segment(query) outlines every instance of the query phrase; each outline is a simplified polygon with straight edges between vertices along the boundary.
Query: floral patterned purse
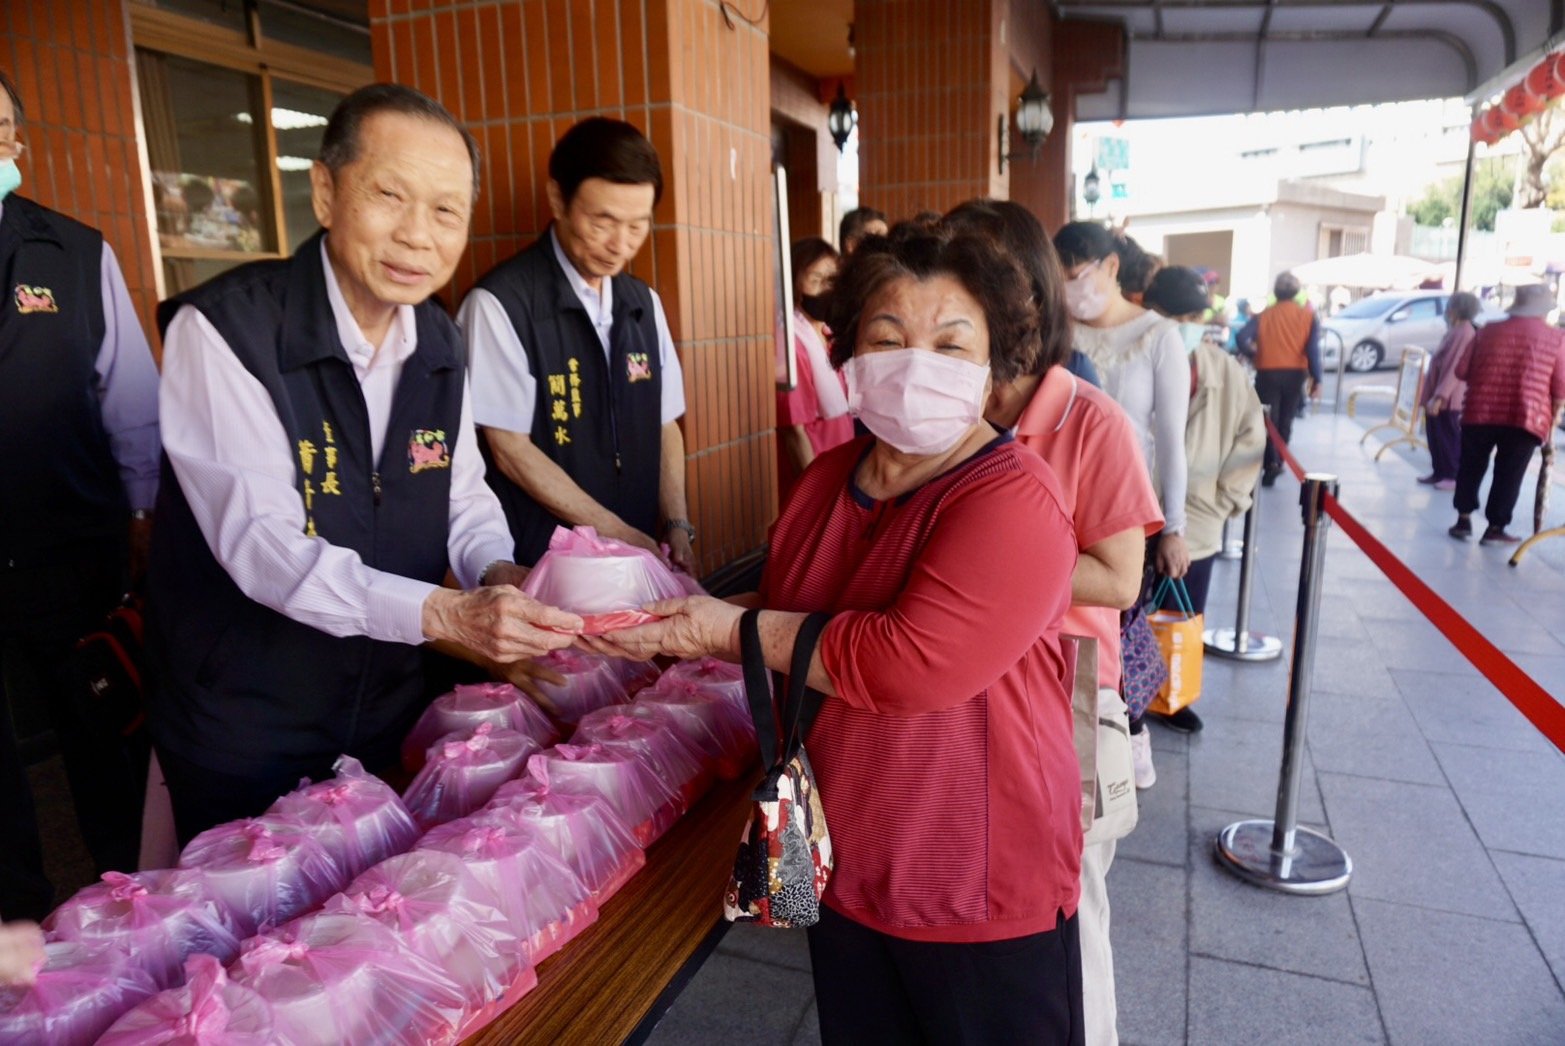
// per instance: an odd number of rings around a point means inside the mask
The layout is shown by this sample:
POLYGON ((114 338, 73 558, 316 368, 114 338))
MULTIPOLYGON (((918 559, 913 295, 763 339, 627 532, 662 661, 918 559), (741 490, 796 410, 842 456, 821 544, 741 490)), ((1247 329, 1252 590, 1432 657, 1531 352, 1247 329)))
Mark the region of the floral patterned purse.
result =
POLYGON ((802 743, 825 697, 807 686, 809 665, 828 614, 809 614, 798 632, 782 708, 775 709, 758 631, 759 610, 748 610, 741 619, 741 649, 746 687, 765 773, 753 794, 755 808, 742 838, 724 900, 724 914, 728 920, 784 928, 815 925, 832 866, 832 850, 821 799, 802 743))

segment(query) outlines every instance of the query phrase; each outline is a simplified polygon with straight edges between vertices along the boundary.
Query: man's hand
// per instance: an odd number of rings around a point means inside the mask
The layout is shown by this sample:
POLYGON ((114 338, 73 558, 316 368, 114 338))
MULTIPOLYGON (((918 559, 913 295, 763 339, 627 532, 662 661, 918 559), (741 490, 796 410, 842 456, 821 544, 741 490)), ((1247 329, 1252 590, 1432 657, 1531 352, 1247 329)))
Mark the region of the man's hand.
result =
POLYGON ((494 563, 487 567, 483 579, 483 585, 490 586, 509 585, 519 588, 523 585, 530 571, 526 568, 510 562, 501 561, 494 563))
POLYGON ((425 637, 456 642, 496 662, 507 664, 571 645, 584 621, 578 616, 541 603, 510 585, 493 585, 466 592, 440 588, 430 593, 423 606, 422 626, 425 637))
POLYGON ((530 660, 519 660, 511 663, 496 665, 496 669, 502 678, 522 691, 553 715, 558 711, 551 701, 538 685, 540 681, 556 686, 563 686, 566 682, 565 677, 544 667, 538 662, 530 660))
POLYGON ((1184 577, 1188 572, 1191 560, 1185 540, 1181 534, 1165 533, 1160 537, 1155 556, 1155 564, 1160 574, 1176 580, 1184 577))
POLYGON ((676 527, 670 529, 668 535, 669 556, 673 563, 678 567, 688 573, 694 573, 694 558, 690 535, 683 529, 676 527))
POLYGON ((1313 400, 1320 400, 1322 395, 1322 383, 1312 378, 1308 380, 1308 397, 1313 400))
POLYGON ((128 538, 130 581, 133 587, 138 587, 146 575, 150 558, 150 546, 152 534, 153 521, 150 516, 145 518, 132 518, 128 525, 128 538))
POLYGON ((24 986, 33 984, 36 980, 37 968, 45 960, 44 937, 38 926, 29 922, 13 922, 0 927, 0 987, 24 986))
POLYGON ((621 521, 617 526, 597 528, 600 536, 610 538, 652 552, 662 558, 663 554, 661 546, 655 538, 621 521))
POLYGON ((1438 416, 1444 410, 1444 402, 1441 397, 1435 396, 1430 399, 1426 405, 1425 410, 1426 415, 1430 417, 1438 416))

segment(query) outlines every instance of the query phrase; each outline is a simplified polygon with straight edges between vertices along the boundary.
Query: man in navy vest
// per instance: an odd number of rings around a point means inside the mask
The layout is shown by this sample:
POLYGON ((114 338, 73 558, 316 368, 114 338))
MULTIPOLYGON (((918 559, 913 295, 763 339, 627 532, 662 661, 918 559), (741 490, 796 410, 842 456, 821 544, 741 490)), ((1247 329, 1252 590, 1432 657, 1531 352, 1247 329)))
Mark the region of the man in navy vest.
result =
POLYGON ((0 262, 4 275, 0 305, 0 433, 7 449, 0 456, 0 914, 38 919, 53 907, 53 889, 45 877, 32 797, 13 733, 11 684, 25 676, 34 677, 61 750, 82 833, 99 872, 135 868, 146 771, 145 745, 128 744, 109 727, 101 710, 90 706, 72 659, 74 642, 97 625, 127 589, 127 561, 138 578, 145 562, 158 479, 157 371, 114 253, 100 233, 19 195, 23 105, 11 81, 0 72, 0 262))
POLYGON ((515 538, 517 562, 535 563, 557 525, 591 525, 600 533, 656 552, 665 538, 675 563, 689 570, 695 530, 686 517, 684 440, 678 422, 684 411, 683 376, 661 302, 645 283, 624 271, 647 238, 663 181, 657 152, 636 127, 622 121, 596 117, 581 121, 563 135, 550 155, 548 196, 555 221, 533 245, 489 272, 466 298, 458 317, 467 341, 472 378, 474 420, 483 430, 489 483, 499 495, 515 538))
POLYGON ((355 755, 373 770, 388 767, 426 700, 419 645, 429 640, 455 642, 501 665, 568 645, 581 619, 535 602, 514 587, 527 573, 510 562, 512 543, 500 506, 487 487, 467 405, 459 332, 431 295, 449 281, 466 243, 477 183, 477 152, 472 139, 440 104, 410 88, 378 83, 347 96, 330 117, 311 176, 314 211, 322 229, 286 261, 256 262, 231 271, 163 305, 165 466, 152 559, 149 649, 157 675, 150 721, 182 841, 219 822, 259 813, 303 776, 326 777, 339 753, 355 755), (466 591, 439 587, 449 568, 466 591))

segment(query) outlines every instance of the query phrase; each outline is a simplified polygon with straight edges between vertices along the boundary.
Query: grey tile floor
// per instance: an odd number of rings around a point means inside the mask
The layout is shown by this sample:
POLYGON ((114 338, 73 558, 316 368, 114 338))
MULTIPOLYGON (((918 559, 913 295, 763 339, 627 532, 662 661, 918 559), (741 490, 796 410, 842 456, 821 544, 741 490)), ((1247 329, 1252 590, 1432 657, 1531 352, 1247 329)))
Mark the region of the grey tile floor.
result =
MULTIPOLYGON (((1245 885, 1219 868, 1211 857, 1213 837, 1226 823, 1273 812, 1291 650, 1278 662, 1244 666, 1207 659, 1201 734, 1186 737, 1153 727, 1158 784, 1142 796, 1141 823, 1121 845, 1110 878, 1122 1041, 1137 1046, 1161 1044, 1565 1044, 1565 757, 1534 730, 1339 531, 1330 536, 1300 810, 1304 822, 1327 830, 1353 857, 1356 871, 1346 892, 1319 898, 1284 896, 1245 885)), ((1449 539, 1450 496, 1415 484, 1429 462, 1424 452, 1389 451, 1378 464, 1358 440, 1377 412, 1373 406, 1356 421, 1320 413, 1295 425, 1293 449, 1306 467, 1339 475, 1342 502, 1381 540, 1554 696, 1565 701, 1565 539, 1536 546, 1518 569, 1506 566, 1507 551, 1449 539)), ((803 934, 735 927, 651 1035, 656 1046, 731 1043, 785 1046, 819 1041, 803 934)), ((1287 476, 1261 495, 1253 627, 1291 641, 1302 533, 1297 484, 1287 476)), ((1217 563, 1208 622, 1229 623, 1237 584, 1238 563, 1217 563)), ((1529 531, 1533 482, 1529 476, 1515 530, 1529 531)), ((1565 489, 1556 489, 1551 524, 1565 522, 1565 489)))

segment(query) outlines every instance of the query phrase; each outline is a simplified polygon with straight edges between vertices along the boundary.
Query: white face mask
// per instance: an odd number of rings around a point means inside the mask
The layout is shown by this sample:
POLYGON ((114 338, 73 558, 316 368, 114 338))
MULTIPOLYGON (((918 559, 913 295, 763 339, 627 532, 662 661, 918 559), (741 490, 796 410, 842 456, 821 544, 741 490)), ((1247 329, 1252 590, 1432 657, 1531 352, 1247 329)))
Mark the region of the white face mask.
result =
POLYGON ((1207 325, 1203 323, 1182 322, 1178 325, 1187 353, 1193 354, 1206 335, 1207 325))
POLYGON ((988 394, 989 367, 924 349, 908 348, 856 354, 842 369, 847 381, 849 413, 861 420, 875 436, 904 453, 923 456, 939 454, 951 449, 982 417, 988 394))
POLYGON ((7 196, 21 185, 22 181, 21 173, 14 158, 0 163, 0 201, 4 200, 7 196))
POLYGON ((1065 284, 1065 294, 1068 310, 1077 321, 1089 323, 1101 317, 1109 306, 1109 295, 1097 286, 1095 277, 1103 260, 1098 259, 1065 284))

